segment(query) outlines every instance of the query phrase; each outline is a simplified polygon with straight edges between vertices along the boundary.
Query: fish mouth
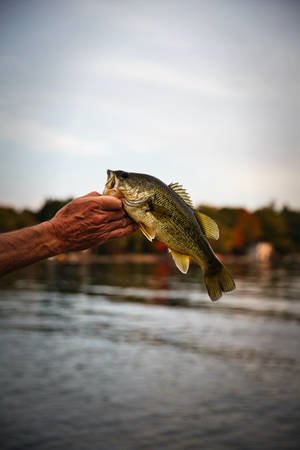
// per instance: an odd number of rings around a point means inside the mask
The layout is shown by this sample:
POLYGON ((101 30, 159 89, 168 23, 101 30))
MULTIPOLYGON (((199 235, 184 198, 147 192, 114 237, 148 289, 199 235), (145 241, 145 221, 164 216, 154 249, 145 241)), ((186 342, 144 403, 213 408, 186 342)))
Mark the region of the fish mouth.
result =
POLYGON ((119 184, 119 180, 114 171, 113 171, 109 169, 107 171, 107 181, 104 188, 103 195, 107 195, 114 196, 120 198, 123 196, 123 195, 119 189, 118 190, 119 184))
POLYGON ((110 189, 114 188, 114 187, 116 183, 116 177, 115 172, 109 169, 107 171, 107 181, 105 187, 109 188, 110 189))

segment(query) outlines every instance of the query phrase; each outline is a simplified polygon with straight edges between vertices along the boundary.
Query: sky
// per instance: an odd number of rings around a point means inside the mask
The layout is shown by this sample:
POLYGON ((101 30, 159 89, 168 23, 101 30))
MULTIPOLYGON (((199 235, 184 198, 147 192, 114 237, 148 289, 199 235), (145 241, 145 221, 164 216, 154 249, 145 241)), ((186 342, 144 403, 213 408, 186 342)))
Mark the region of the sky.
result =
POLYGON ((285 205, 300 209, 300 2, 285 0, 185 0, 98 0, 2 1, 0 8, 0 204, 37 209, 48 198, 63 198, 82 195, 94 190, 102 192, 108 168, 154 175, 166 183, 179 182, 186 188, 195 204, 244 207, 252 209, 274 202, 279 207, 285 205))

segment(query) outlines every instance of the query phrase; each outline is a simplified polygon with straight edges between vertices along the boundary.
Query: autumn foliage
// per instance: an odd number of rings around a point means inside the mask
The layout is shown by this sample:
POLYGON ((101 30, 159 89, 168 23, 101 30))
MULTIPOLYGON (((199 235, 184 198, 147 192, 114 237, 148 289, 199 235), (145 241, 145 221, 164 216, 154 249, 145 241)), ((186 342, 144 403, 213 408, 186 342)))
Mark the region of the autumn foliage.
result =
MULTIPOLYGON (((244 254, 251 246, 260 241, 271 243, 277 252, 281 254, 295 252, 300 252, 300 212, 285 207, 278 211, 272 204, 252 212, 242 208, 232 208, 226 207, 218 208, 206 205, 200 205, 198 209, 213 218, 219 226, 220 232, 220 237, 218 241, 212 241, 213 248, 217 253, 226 254, 244 254)), ((0 207, 0 232, 5 232, 32 225, 52 218, 56 211, 70 200, 47 199, 38 211, 23 210, 19 211, 10 207, 0 207)), ((140 231, 130 236, 108 242, 95 250, 96 252, 113 254, 122 253, 138 253, 161 252, 166 251, 165 245, 157 241, 150 243, 140 231)))

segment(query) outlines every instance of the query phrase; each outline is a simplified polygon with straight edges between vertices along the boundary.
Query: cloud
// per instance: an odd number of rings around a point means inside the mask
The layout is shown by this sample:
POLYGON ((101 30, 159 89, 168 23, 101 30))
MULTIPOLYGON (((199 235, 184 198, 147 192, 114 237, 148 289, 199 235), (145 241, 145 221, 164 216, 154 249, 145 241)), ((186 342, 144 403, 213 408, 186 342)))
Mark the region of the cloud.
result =
MULTIPOLYGON (((63 167, 63 185, 58 183, 59 175, 55 170, 48 192, 69 192, 78 190, 79 180, 72 180, 72 174, 86 171, 87 176, 81 180, 83 192, 97 166, 118 167, 135 171, 147 171, 169 181, 181 181, 194 191, 195 199, 210 201, 255 204, 274 197, 290 200, 299 205, 299 196, 294 195, 299 177, 293 167, 298 167, 299 118, 299 59, 295 58, 299 45, 299 29, 295 7, 264 2, 237 6, 235 1, 229 1, 226 7, 218 0, 209 3, 192 1, 185 6, 180 2, 108 2, 75 2, 70 16, 68 3, 63 0, 57 5, 16 9, 2 22, 0 45, 2 65, 0 75, 0 144, 2 149, 13 148, 19 165, 28 165, 28 178, 38 180, 46 178, 51 160, 54 167, 63 167)), ((16 167, 7 156, 0 178, 9 177, 16 167)))
POLYGON ((108 146, 107 142, 97 140, 93 141, 80 138, 71 134, 61 132, 59 129, 42 123, 37 120, 15 117, 8 117, 5 115, 0 116, 1 127, 0 132, 0 140, 13 142, 25 148, 40 152, 66 152, 76 154, 102 154, 106 152, 108 146))
POLYGON ((236 95, 237 91, 231 89, 222 82, 215 80, 210 80, 205 78, 199 74, 184 71, 166 64, 161 63, 153 60, 148 60, 123 58, 115 58, 94 56, 90 55, 87 61, 83 66, 85 71, 92 73, 99 77, 104 75, 116 78, 162 86, 166 88, 188 91, 207 96, 211 95, 216 96, 225 96, 236 95))

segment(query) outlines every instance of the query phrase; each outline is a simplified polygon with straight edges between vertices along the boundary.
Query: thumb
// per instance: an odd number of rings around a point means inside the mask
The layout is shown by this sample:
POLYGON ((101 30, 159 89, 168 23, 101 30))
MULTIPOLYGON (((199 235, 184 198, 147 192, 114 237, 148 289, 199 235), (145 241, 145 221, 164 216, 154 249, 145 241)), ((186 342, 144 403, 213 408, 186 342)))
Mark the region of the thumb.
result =
POLYGON ((93 191, 89 193, 82 196, 80 197, 82 198, 96 196, 100 196, 100 195, 97 191, 93 191))
POLYGON ((122 202, 119 198, 107 195, 104 195, 100 197, 99 202, 101 206, 102 209, 108 211, 118 210, 122 208, 122 202))

